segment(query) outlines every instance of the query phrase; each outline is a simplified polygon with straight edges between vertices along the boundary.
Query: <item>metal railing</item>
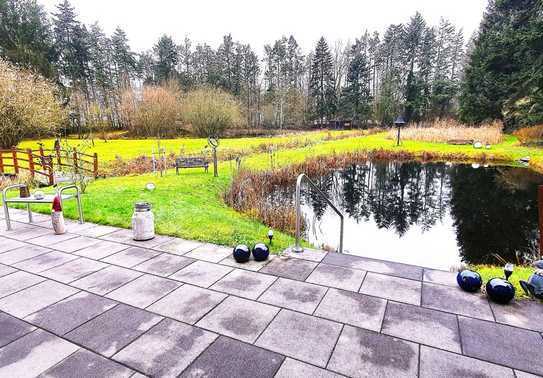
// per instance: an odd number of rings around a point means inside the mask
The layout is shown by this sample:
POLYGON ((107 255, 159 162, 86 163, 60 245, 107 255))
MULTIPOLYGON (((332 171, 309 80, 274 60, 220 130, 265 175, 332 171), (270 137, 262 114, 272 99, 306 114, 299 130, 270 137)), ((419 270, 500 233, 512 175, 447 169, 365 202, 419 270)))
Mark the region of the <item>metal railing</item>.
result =
POLYGON ((339 215, 341 223, 340 228, 340 236, 339 253, 343 253, 344 220, 344 216, 331 201, 323 191, 319 189, 317 185, 305 174, 301 173, 297 178, 296 191, 295 201, 296 209, 296 222, 295 245, 292 249, 293 252, 298 253, 303 252, 303 248, 300 244, 301 218, 301 188, 304 178, 316 192, 321 195, 335 212, 339 215))

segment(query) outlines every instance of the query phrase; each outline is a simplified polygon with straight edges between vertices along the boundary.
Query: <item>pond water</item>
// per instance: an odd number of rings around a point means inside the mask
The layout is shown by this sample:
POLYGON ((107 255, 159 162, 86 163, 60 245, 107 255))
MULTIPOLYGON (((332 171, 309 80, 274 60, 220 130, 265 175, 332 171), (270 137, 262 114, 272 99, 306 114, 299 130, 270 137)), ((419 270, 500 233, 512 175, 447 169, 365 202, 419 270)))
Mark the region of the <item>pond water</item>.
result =
MULTIPOLYGON (((537 184, 543 184, 543 176, 525 168, 429 163, 382 161, 371 161, 343 168, 313 181, 325 192, 345 215, 345 228, 344 247, 345 253, 448 270, 462 263, 499 263, 492 254, 497 254, 510 261, 517 262, 535 255, 538 251, 538 229, 537 184)), ((304 185, 302 205, 305 221, 305 238, 315 245, 336 247, 339 243, 339 219, 322 198, 304 185)), ((277 199, 292 201, 295 187, 277 188, 273 196, 277 199)))

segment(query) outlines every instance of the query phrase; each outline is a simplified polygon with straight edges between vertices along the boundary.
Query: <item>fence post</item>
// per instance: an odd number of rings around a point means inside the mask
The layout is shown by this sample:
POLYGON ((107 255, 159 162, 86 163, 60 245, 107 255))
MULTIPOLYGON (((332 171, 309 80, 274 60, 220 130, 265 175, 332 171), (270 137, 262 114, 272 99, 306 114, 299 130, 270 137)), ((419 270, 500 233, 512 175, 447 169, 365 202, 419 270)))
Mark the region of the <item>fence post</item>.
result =
POLYGON ((60 144, 55 144, 55 148, 57 160, 57 162, 59 169, 60 169, 62 165, 61 162, 61 155, 60 144))
POLYGON ((48 163, 45 163, 45 157, 44 160, 44 164, 46 164, 46 169, 47 169, 48 173, 49 185, 54 185, 54 181, 53 164, 53 158, 54 157, 50 156, 47 162, 48 163))
POLYGON ((4 169, 3 156, 3 152, 5 151, 1 150, 0 151, 0 173, 4 173, 4 169))
POLYGON ((78 160, 77 151, 75 147, 74 146, 73 153, 73 158, 74 172, 77 173, 78 173, 78 160))
POLYGON ((543 258, 543 185, 539 185, 538 188, 538 198, 539 220, 539 232, 540 236, 539 245, 540 253, 540 257, 543 258))
POLYGON ((17 176, 19 173, 19 169, 17 155, 17 151, 16 147, 12 147, 12 155, 14 170, 14 171, 17 176))
POLYGON ((93 168, 94 176, 95 180, 98 176, 98 154, 96 153, 93 154, 94 160, 94 170, 93 168))
POLYGON ((29 167, 31 177, 34 178, 35 176, 35 171, 33 157, 32 151, 29 147, 27 150, 28 156, 28 169, 29 167))

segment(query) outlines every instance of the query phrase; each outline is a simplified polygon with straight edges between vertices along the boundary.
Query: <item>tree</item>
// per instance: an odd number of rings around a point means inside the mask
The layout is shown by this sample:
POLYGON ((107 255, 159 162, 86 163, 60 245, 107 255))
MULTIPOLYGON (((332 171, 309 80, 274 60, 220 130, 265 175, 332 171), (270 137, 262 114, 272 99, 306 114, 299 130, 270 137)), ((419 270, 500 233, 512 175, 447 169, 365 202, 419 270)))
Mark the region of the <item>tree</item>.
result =
POLYGON ((130 79, 135 76, 137 64, 135 54, 131 51, 126 33, 119 27, 117 27, 114 32, 111 38, 111 58, 114 66, 115 82, 118 90, 124 89, 130 86, 130 79))
POLYGON ((336 104, 335 85, 333 69, 333 60, 326 41, 322 36, 317 44, 311 65, 310 94, 313 100, 314 113, 318 118, 321 125, 323 125, 325 120, 332 118, 336 110, 336 104))
POLYGON ((7 62, 0 60, 0 148, 9 148, 17 145, 24 137, 36 137, 54 135, 61 124, 66 121, 66 115, 61 105, 55 97, 55 86, 44 78, 26 70, 16 68, 7 62))
POLYGON ((154 60, 154 79, 156 83, 160 83, 165 82, 171 79, 177 79, 177 73, 176 69, 178 62, 178 50, 172 38, 163 34, 153 48, 154 60))

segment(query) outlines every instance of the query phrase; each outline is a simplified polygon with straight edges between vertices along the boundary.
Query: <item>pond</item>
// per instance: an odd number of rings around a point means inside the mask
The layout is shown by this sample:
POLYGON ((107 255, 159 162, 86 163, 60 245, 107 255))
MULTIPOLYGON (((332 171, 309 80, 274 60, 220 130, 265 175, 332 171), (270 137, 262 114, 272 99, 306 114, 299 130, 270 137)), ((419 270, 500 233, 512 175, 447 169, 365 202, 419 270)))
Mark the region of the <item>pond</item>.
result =
MULTIPOLYGON (((385 161, 370 161, 341 169, 313 180, 325 192, 345 215, 344 252, 357 255, 447 270, 463 263, 499 263, 494 254, 514 263, 538 254, 538 226, 537 185, 543 183, 543 176, 525 168, 452 164, 385 161)), ((305 220, 305 239, 320 247, 332 246, 336 248, 339 242, 339 218, 316 193, 304 186, 302 197, 302 209, 305 220)), ((274 200, 292 201, 295 187, 277 188, 273 195, 274 200)))

